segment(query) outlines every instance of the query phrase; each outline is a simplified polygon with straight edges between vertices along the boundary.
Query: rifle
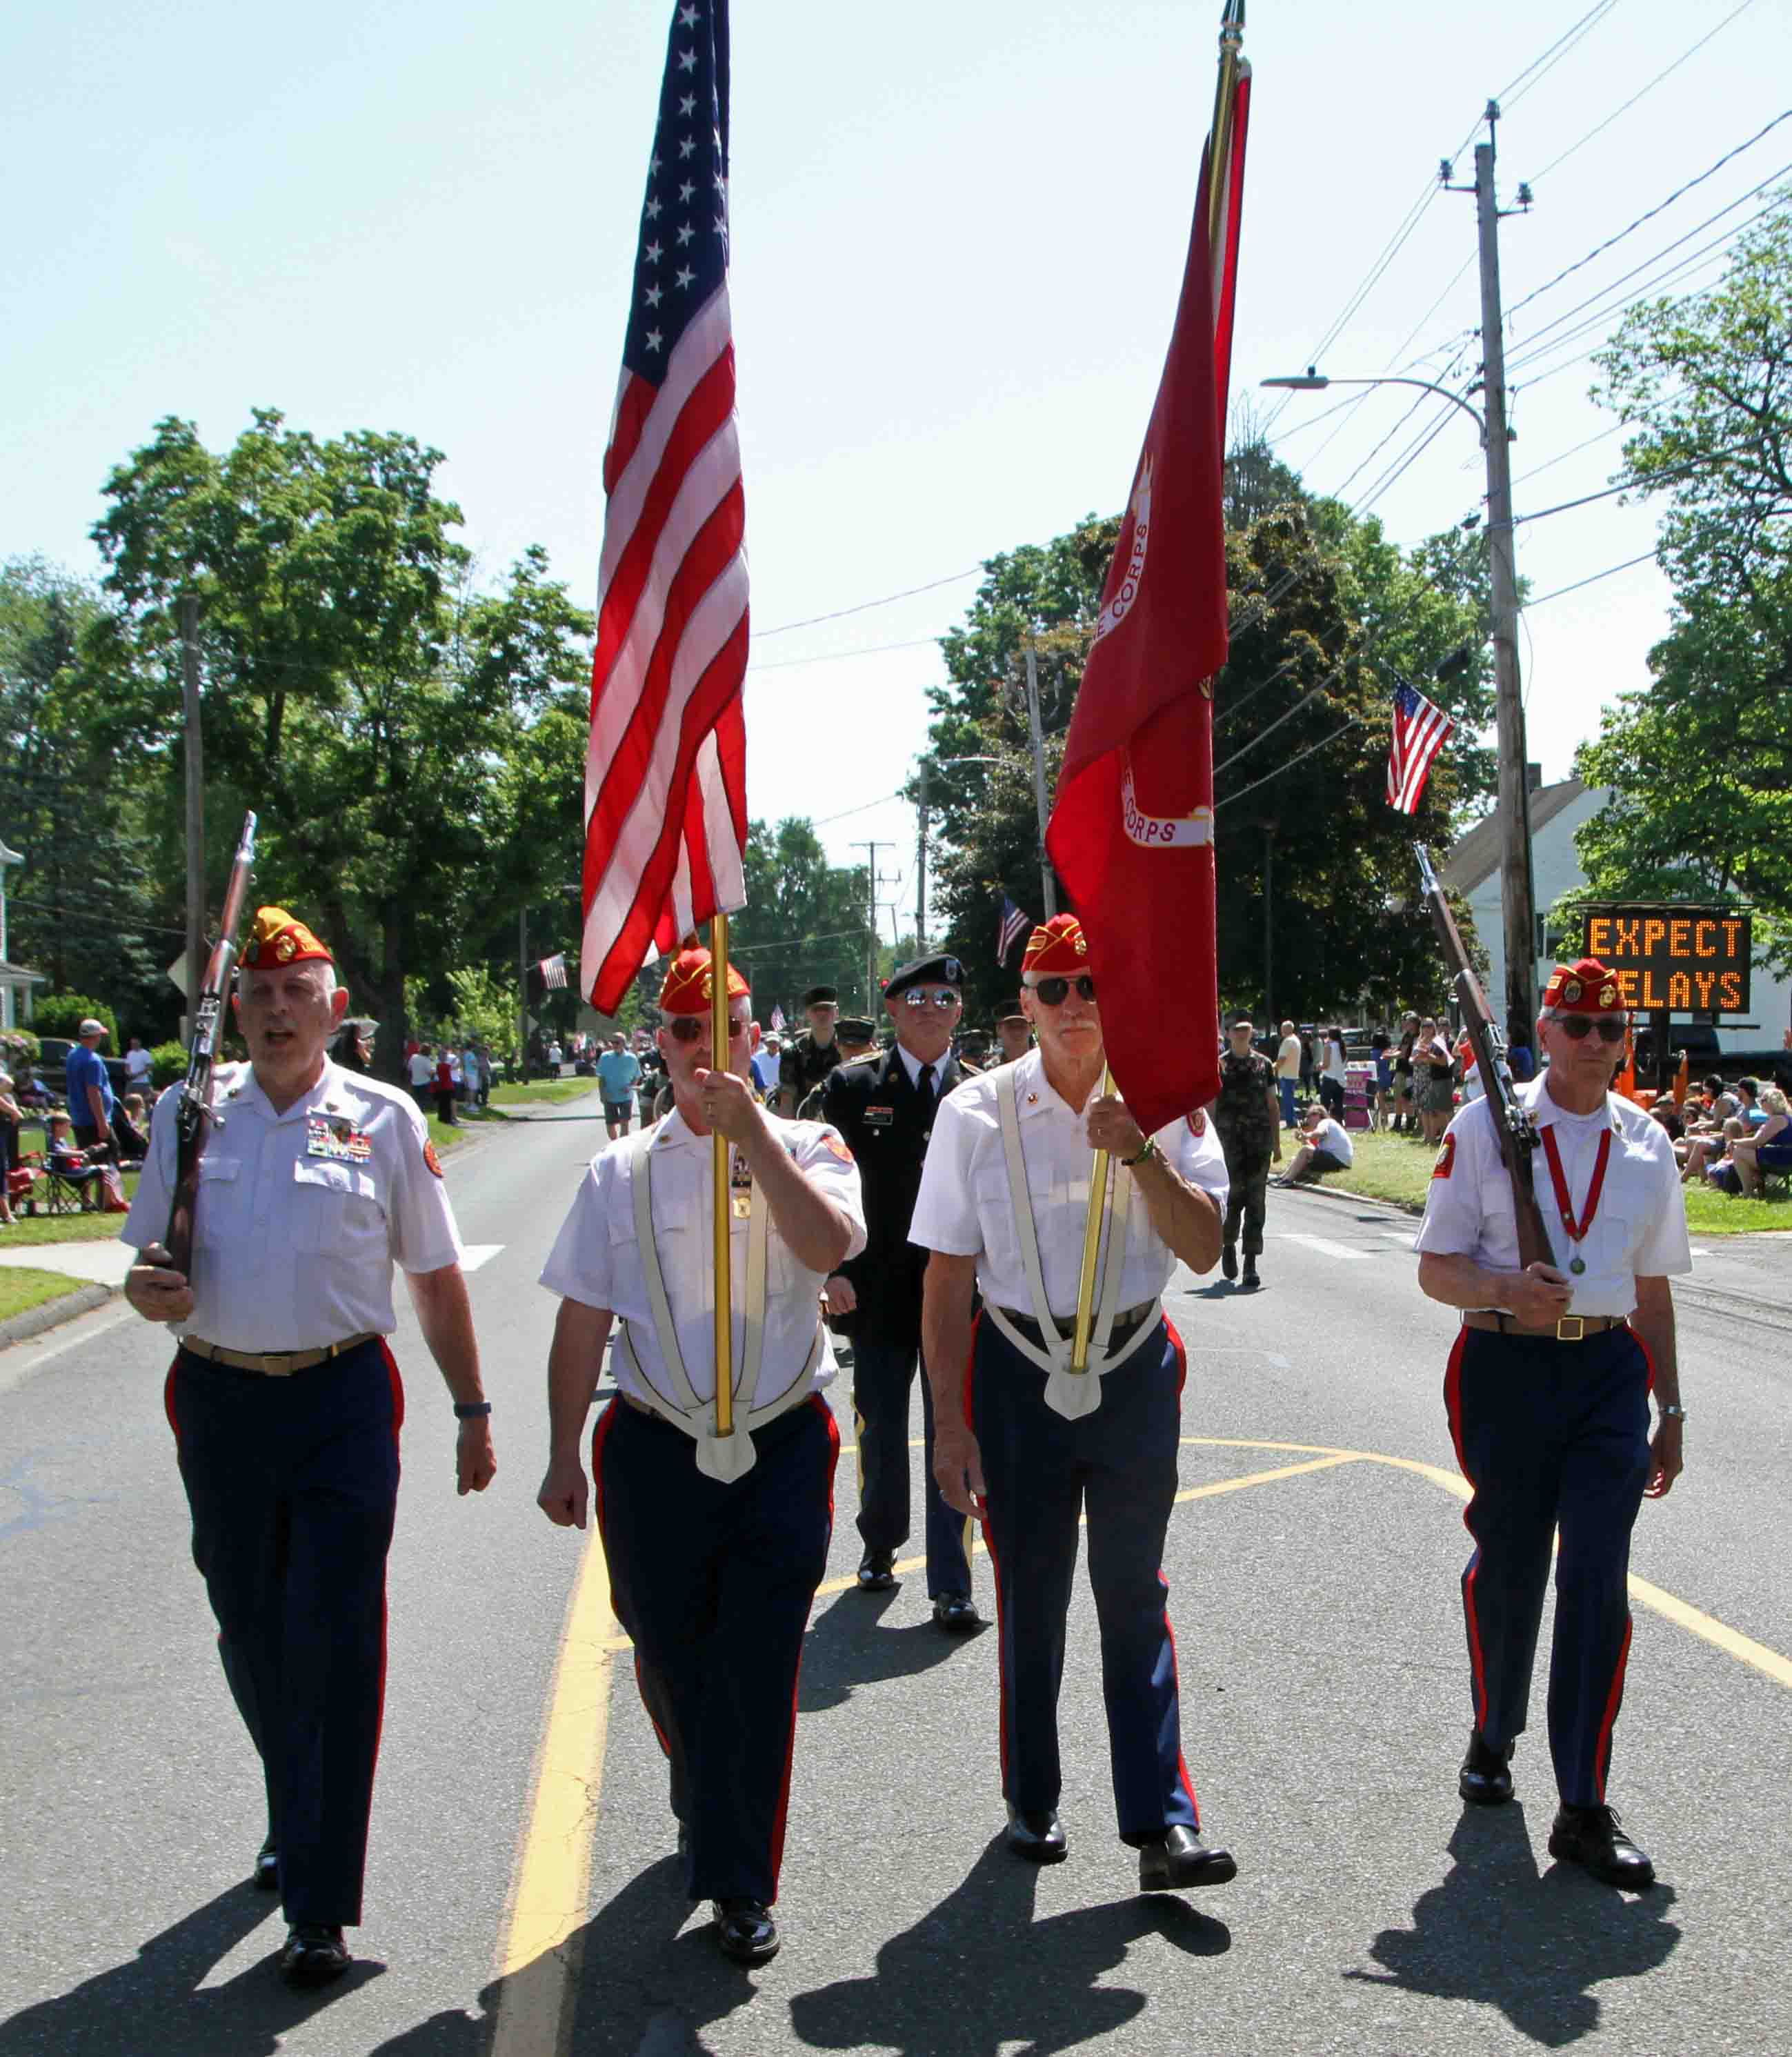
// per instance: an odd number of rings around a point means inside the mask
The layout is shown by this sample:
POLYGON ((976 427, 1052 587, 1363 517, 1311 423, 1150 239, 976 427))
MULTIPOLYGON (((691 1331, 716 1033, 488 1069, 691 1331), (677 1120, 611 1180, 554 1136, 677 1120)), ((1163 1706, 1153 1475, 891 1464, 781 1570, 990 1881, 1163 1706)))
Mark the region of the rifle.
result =
POLYGON ((176 1116, 176 1175, 168 1226, 164 1241, 170 1267, 190 1278, 192 1237, 200 1163, 212 1127, 224 1120, 212 1110, 213 1070, 223 1027, 223 1016, 238 956, 236 937, 252 867, 257 817, 248 812, 227 887, 217 941, 212 949, 196 1010, 188 1068, 176 1116))
POLYGON ((1465 1025, 1494 1120, 1496 1138, 1513 1194, 1520 1266, 1540 1262, 1552 1265, 1556 1262, 1534 1190, 1533 1159, 1540 1139, 1532 1117, 1518 1100, 1505 1056, 1507 1040, 1493 1019, 1425 846, 1414 843, 1425 897, 1463 1008, 1465 1025))

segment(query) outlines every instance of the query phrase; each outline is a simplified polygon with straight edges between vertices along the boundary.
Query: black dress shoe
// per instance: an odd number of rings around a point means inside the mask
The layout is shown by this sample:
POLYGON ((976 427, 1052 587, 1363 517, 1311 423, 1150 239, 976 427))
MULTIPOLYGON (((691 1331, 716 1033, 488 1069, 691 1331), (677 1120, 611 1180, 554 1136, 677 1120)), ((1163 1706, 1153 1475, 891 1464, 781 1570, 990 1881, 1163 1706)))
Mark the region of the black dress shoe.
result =
POLYGON ((1499 1751, 1489 1744, 1477 1727, 1472 1730, 1465 1756, 1459 1771, 1458 1789, 1463 1801, 1483 1806, 1501 1804, 1512 1798, 1513 1783, 1509 1766, 1514 1745, 1510 1741, 1499 1751))
POLYGON ((1255 1258, 1247 1256, 1240 1282, 1241 1290, 1253 1290, 1259 1289, 1262 1282, 1257 1270, 1255 1258))
POLYGON ((351 1961, 340 1928, 313 1924, 291 1924, 279 1958, 280 1970, 288 1983, 295 1986, 317 1987, 331 1983, 347 1972, 351 1961))
POLYGON ((1654 1884, 1655 1873, 1651 1861, 1622 1829, 1616 1812, 1608 1806, 1572 1807, 1564 1804, 1558 1809, 1547 1846, 1552 1857, 1580 1865, 1601 1882, 1639 1891, 1654 1884))
POLYGON ((724 1955, 744 1965, 763 1963, 776 1954, 780 1946, 775 1924, 767 1907, 748 1897, 735 1897, 714 1901, 716 1943, 724 1955))
POLYGON ((865 1591, 879 1591, 891 1589, 897 1583, 894 1571, 894 1553, 889 1551, 868 1550, 863 1555, 857 1574, 859 1589, 865 1591))
POLYGON ((1009 1849, 1017 1855, 1031 1862, 1043 1864, 1062 1861, 1068 1854, 1068 1843, 1064 1831, 1055 1809, 1022 1814, 1009 1805, 1006 1840, 1009 1849))
POLYGON ((1223 1246, 1222 1258, 1222 1270, 1223 1277, 1229 1281, 1237 1278, 1239 1267, 1236 1244, 1227 1243, 1223 1246))
POLYGON ((277 1891, 279 1885, 277 1840, 271 1831, 256 1856, 252 1874, 252 1883, 256 1889, 264 1891, 277 1891))
POLYGON ((1168 1891, 1227 1883, 1236 1877, 1236 1864, 1229 1850, 1203 1845, 1195 1831, 1180 1824, 1166 1829, 1162 1835, 1141 1846, 1140 1853, 1140 1888, 1142 1892, 1168 1891))
POLYGON ((943 1593, 935 1597, 932 1603, 933 1619, 937 1627, 947 1633, 962 1634, 975 1630, 980 1624, 980 1617, 974 1603, 966 1593, 943 1593))

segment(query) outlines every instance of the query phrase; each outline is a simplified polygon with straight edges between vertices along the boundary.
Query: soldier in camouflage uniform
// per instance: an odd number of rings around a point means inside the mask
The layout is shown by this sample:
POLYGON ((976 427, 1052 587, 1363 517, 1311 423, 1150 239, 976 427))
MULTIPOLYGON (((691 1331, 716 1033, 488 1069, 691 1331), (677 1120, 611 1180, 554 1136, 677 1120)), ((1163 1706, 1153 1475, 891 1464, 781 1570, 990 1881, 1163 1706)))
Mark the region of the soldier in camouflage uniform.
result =
POLYGON ((1267 1183, 1271 1163, 1281 1162, 1281 1112, 1273 1063, 1255 1048, 1253 1024, 1243 1015, 1229 1025, 1227 1048, 1220 1058, 1220 1091, 1210 1111, 1226 1159, 1231 1188, 1223 1228, 1223 1272, 1228 1280, 1239 1274, 1238 1237, 1242 1219, 1244 1245, 1243 1290, 1255 1290, 1260 1284, 1256 1261, 1262 1251, 1267 1204, 1267 1183))
POLYGON ((838 991, 833 986, 819 985, 804 993, 803 1002, 808 1027, 785 1046, 781 1054, 777 1086, 768 1098, 775 1111, 792 1119, 808 1095, 823 1084, 830 1072, 841 1060, 836 1031, 839 1017, 838 991))

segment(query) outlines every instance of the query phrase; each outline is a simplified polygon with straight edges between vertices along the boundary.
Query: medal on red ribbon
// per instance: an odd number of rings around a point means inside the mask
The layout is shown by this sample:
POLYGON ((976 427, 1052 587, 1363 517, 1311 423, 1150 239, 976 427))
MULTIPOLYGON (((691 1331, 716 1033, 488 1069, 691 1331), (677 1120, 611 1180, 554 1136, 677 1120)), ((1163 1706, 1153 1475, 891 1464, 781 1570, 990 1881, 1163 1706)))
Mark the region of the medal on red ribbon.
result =
POLYGON ((1588 1266, 1577 1246, 1586 1235, 1597 1212, 1611 1151, 1612 1132, 1608 1126, 1603 1131, 1584 1210, 1577 1219, 1573 1209, 1564 1167, 1552 1124, 1541 1128, 1540 1135, 1552 1179, 1554 1193, 1565 1232, 1576 1248, 1568 1268, 1576 1277, 1584 1273, 1588 1266))

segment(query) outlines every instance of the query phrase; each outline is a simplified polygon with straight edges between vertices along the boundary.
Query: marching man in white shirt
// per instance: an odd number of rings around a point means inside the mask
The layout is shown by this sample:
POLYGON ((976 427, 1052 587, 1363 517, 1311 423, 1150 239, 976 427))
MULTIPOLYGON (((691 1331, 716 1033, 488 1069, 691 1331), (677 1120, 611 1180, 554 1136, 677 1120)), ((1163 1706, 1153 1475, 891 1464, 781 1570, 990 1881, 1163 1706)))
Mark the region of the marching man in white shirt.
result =
POLYGON ((749 1064, 757 1036, 746 981, 727 968, 731 1049, 712 1069, 712 971, 709 952, 692 948, 679 955, 662 986, 658 1043, 671 1079, 675 1107, 664 1119, 611 1144, 590 1166, 541 1278, 562 1299, 548 1369, 551 1455, 537 1502, 554 1524, 585 1527, 589 1497, 581 1437, 613 1324, 620 1318, 611 1361, 618 1394, 599 1417, 592 1446, 597 1513, 617 1619, 634 1641, 642 1698, 670 1761, 672 1797, 691 1899, 715 1901, 718 1946, 737 1962, 762 1963, 779 1947, 773 1920, 803 1635, 830 1544, 838 1431, 820 1389, 834 1375, 818 1298, 824 1279, 866 1244, 858 1171, 836 1131, 768 1114, 752 1092, 749 1064), (730 1139, 735 1433, 716 1436, 712 1132, 730 1139), (720 1462, 715 1445, 739 1441, 732 1463, 720 1462))
POLYGON ((1443 1139, 1417 1242, 1421 1289, 1464 1314, 1445 1377, 1445 1401, 1461 1468, 1474 1490, 1465 1519, 1477 1546, 1462 1576, 1474 1722, 1457 1784, 1464 1800, 1489 1805, 1511 1798, 1512 1746, 1526 1723, 1532 1666, 1555 1539, 1556 1605, 1548 1700, 1549 1743, 1560 1801, 1548 1847, 1608 1884, 1639 1889, 1653 1882, 1654 1869, 1606 1803, 1606 1778, 1631 1635, 1627 1583, 1631 1532, 1643 1498, 1665 1496, 1681 1470, 1683 1428, 1670 1277, 1692 1269, 1684 1210, 1670 1139, 1642 1110, 1608 1091, 1624 1048, 1626 1019, 1616 977, 1593 958, 1556 969, 1544 994, 1540 1041, 1548 1068, 1517 1093, 1541 1132, 1534 1163, 1536 1201, 1557 1262, 1521 1268, 1512 1183, 1501 1161, 1492 1103, 1479 1099, 1457 1113, 1443 1139), (1661 1418, 1650 1433, 1651 1390, 1661 1418))
POLYGON ((938 1108, 910 1235, 932 1254, 925 1283, 922 1351, 934 1394, 935 1473, 949 1504, 981 1516, 995 1571, 1000 1627, 1000 1751, 1011 1849, 1041 1864, 1065 1857, 1057 1711, 1080 1516, 1087 1515, 1120 1840, 1138 1849, 1143 1891, 1224 1883, 1236 1876, 1231 1853, 1201 1842, 1196 1800, 1181 1753, 1176 1665, 1160 1562, 1176 1481, 1184 1350, 1160 1303, 1178 1258, 1204 1272, 1218 1260, 1227 1180, 1216 1133, 1180 1120, 1147 1138, 1118 1097, 1100 1093, 1104 1062, 1099 1005, 1080 922, 1063 914, 1033 932, 1024 960, 1021 1001, 1040 1048, 960 1085, 938 1108), (1069 1369, 1094 1149, 1116 1160, 1087 1370, 1069 1369), (973 1290, 985 1302, 973 1322, 973 1290))

